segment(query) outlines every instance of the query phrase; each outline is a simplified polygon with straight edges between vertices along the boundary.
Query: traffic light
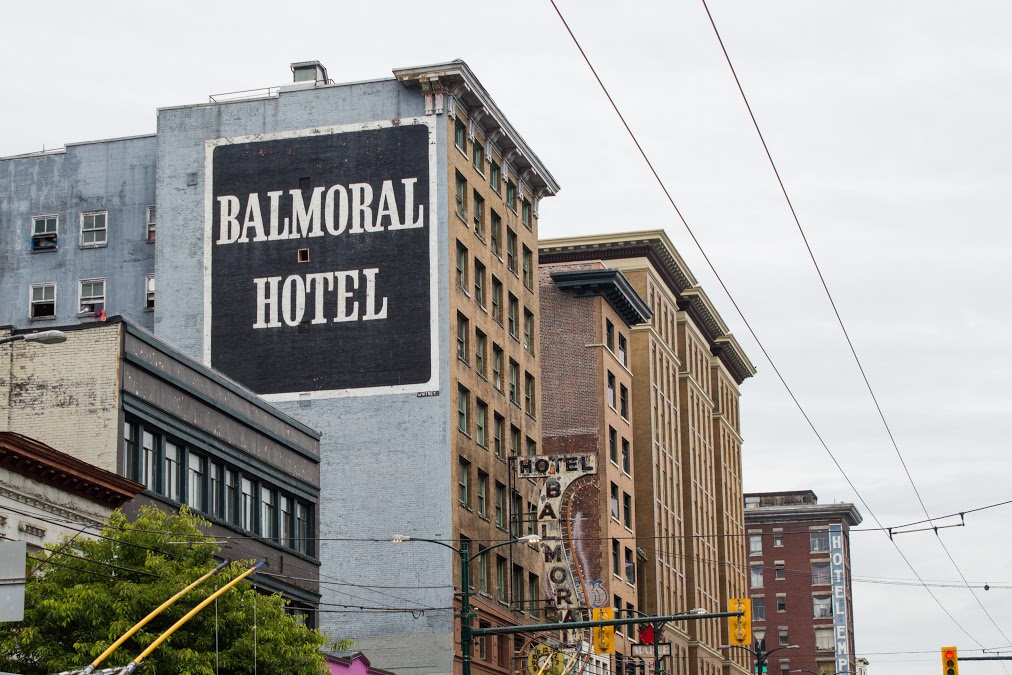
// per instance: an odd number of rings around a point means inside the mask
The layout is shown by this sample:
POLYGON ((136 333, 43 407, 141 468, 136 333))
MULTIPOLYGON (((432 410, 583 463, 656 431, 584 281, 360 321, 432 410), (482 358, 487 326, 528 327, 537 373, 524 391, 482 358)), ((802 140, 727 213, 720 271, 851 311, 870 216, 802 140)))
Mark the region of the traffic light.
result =
POLYGON ((956 646, 951 646, 941 648, 942 664, 942 669, 943 675, 958 675, 958 654, 956 646))
POLYGON ((752 642, 751 623, 751 602, 749 598, 730 598, 728 605, 728 612, 744 612, 740 617, 735 616, 729 617, 729 644, 740 646, 751 646, 752 642))
MULTIPOLYGON (((599 654, 613 654, 615 650, 614 638, 615 626, 598 626, 593 628, 593 643, 594 653, 599 654)), ((592 609, 592 619, 596 621, 603 620, 612 620, 614 617, 614 610, 609 607, 592 609)))

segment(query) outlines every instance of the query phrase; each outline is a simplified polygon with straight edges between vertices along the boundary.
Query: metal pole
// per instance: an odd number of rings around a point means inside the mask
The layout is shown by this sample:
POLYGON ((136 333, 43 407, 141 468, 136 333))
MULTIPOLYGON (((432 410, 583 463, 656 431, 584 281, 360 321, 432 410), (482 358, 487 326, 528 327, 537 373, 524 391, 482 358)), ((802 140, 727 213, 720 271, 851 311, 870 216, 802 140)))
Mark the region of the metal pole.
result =
POLYGON ((654 671, 655 675, 660 675, 661 671, 660 666, 659 645, 661 637, 661 632, 663 629, 663 623, 653 623, 654 635, 654 671))
POLYGON ((468 541, 462 541, 459 551, 461 567, 461 639, 462 661, 462 675, 471 675, 471 663, 472 643, 473 639, 471 626, 470 605, 469 572, 468 541))

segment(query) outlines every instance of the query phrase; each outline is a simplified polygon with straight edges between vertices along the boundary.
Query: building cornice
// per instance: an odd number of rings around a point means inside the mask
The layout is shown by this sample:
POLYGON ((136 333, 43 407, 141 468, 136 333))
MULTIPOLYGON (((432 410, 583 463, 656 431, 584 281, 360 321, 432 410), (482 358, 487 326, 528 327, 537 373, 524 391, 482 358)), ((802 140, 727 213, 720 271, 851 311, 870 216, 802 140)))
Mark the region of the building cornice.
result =
POLYGON ((85 462, 26 436, 12 432, 0 432, 0 466, 38 482, 50 485, 69 493, 78 495, 90 501, 112 508, 118 508, 138 494, 143 489, 142 485, 85 462))
POLYGON ((538 198, 554 195, 559 191, 560 187, 552 175, 511 124, 464 61, 457 60, 446 63, 407 68, 394 69, 393 74, 404 86, 419 87, 425 99, 425 114, 443 114, 448 106, 446 101, 458 100, 470 119, 476 119, 482 127, 495 137, 495 142, 503 151, 504 158, 509 157, 508 162, 515 170, 516 175, 532 188, 532 193, 538 198))
POLYGON ((650 320, 653 312, 635 290, 621 271, 613 269, 594 269, 552 272, 550 276, 557 287, 578 297, 597 296, 603 297, 630 327, 650 320))
POLYGON ((848 527, 852 527, 860 524, 864 519, 853 503, 837 503, 833 504, 809 504, 745 508, 745 518, 746 526, 752 525, 791 522, 809 522, 840 521, 848 527))
POLYGON ((663 230, 540 240, 539 245, 539 262, 545 264, 592 260, 609 260, 645 257, 675 297, 679 308, 690 315, 708 340, 711 352, 718 357, 738 384, 755 375, 757 371, 679 254, 663 230))

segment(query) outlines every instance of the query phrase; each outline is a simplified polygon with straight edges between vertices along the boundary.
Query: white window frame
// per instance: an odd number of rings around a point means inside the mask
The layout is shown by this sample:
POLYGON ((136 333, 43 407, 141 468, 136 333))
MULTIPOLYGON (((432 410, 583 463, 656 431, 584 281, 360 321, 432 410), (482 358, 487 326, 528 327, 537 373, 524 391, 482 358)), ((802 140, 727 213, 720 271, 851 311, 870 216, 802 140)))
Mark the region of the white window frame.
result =
POLYGON ((55 319, 56 313, 57 283, 53 282, 47 282, 45 283, 31 284, 29 288, 29 316, 30 320, 46 320, 55 319), (53 297, 52 301, 53 307, 53 315, 35 317, 33 309, 36 304, 48 304, 46 300, 36 303, 34 299, 34 290, 37 289, 53 288, 53 297))
POLYGON ((147 274, 145 277, 145 309, 150 311, 154 309, 155 303, 155 274, 147 274))
MULTIPOLYGON (((94 278, 90 279, 83 279, 79 280, 78 285, 79 294, 78 311, 78 315, 94 314, 100 312, 105 308, 107 292, 106 278, 94 278), (84 284, 89 283, 99 283, 100 281, 102 285, 101 307, 95 310, 94 305, 98 302, 92 302, 92 309, 88 310, 84 309, 85 301, 83 291, 84 284)), ((88 296, 91 297, 99 297, 97 296, 88 296)))
POLYGON ((155 241, 156 236, 156 206, 152 205, 148 205, 146 208, 146 218, 145 216, 146 227, 145 236, 147 241, 151 242, 155 241))
POLYGON ((33 252, 40 252, 57 250, 58 246, 59 230, 59 214, 48 214, 46 215, 32 216, 32 227, 31 231, 32 249, 33 252), (50 220, 55 220, 55 228, 53 232, 44 232, 40 233, 36 231, 37 224, 41 222, 46 222, 50 220), (53 247, 38 247, 34 245, 35 238, 43 238, 47 239, 51 238, 54 243, 53 247))
POLYGON ((104 210, 83 212, 80 220, 80 246, 84 248, 106 246, 108 242, 108 230, 109 224, 108 211, 104 210), (85 227, 86 220, 90 217, 93 218, 100 215, 104 218, 104 226, 100 228, 93 227, 89 228, 85 227), (85 242, 85 232, 102 232, 102 237, 101 241, 85 242))

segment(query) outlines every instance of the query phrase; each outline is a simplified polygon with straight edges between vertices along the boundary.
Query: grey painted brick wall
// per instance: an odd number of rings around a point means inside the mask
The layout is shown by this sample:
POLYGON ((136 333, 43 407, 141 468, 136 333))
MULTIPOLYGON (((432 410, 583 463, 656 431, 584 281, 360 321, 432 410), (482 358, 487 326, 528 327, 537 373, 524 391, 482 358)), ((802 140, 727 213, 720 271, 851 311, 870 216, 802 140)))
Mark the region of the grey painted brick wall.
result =
POLYGON ((78 319, 78 282, 83 279, 106 278, 106 313, 120 314, 133 323, 151 329, 154 315, 145 310, 145 276, 154 271, 155 246, 146 241, 146 207, 155 204, 156 140, 154 136, 141 137, 68 145, 65 151, 0 159, 0 242, 0 319, 19 328, 33 326, 44 330, 48 324, 66 325, 89 319, 78 319), (108 210, 107 246, 94 248, 80 248, 80 221, 82 212, 108 210), (56 315, 53 320, 29 321, 29 287, 41 283, 56 283, 56 315), (34 254, 31 249, 32 216, 58 214, 58 249, 34 254))

